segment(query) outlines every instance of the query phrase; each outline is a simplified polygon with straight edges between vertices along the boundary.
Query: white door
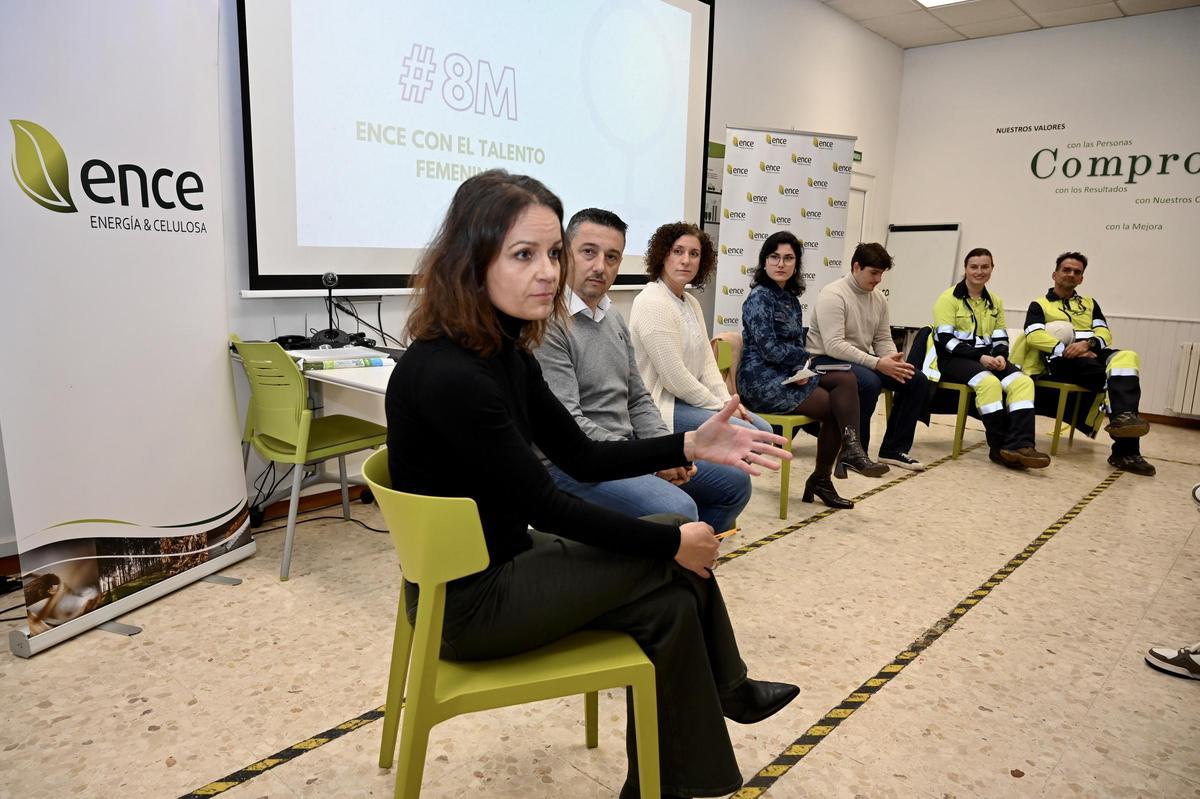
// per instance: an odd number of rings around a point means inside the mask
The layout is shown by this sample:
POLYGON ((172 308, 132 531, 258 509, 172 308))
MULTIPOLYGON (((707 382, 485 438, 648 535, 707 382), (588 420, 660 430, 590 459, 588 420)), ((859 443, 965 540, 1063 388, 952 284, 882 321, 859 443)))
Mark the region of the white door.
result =
POLYGON ((857 172, 852 173, 845 238, 845 249, 843 261, 848 270, 853 252, 857 245, 868 237, 868 212, 874 176, 857 172))

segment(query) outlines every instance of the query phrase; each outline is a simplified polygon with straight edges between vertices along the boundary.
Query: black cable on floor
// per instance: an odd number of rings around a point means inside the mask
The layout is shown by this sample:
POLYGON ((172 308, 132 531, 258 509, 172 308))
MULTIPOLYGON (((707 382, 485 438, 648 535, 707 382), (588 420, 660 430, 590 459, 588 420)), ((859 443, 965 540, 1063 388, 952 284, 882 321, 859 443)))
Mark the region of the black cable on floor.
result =
MULTIPOLYGON (((355 518, 345 519, 339 516, 321 516, 323 517, 298 518, 296 524, 300 524, 318 520, 325 520, 348 521, 356 523, 368 530, 380 533, 389 533, 387 529, 374 528, 355 518)), ((252 535, 256 536, 265 533, 286 529, 287 525, 285 523, 275 527, 255 530, 252 535)), ((342 505, 339 499, 338 501, 327 505, 305 511, 305 513, 312 513, 342 505)))

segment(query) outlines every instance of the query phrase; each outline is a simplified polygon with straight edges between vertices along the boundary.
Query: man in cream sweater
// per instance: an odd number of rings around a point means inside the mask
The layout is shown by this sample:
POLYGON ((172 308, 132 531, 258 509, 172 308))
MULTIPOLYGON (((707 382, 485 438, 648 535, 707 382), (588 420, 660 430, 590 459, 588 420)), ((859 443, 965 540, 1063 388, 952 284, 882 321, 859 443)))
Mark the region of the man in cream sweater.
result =
MULTIPOLYGON (((926 394, 927 378, 907 362, 892 340, 887 301, 876 289, 885 272, 893 267, 892 258, 879 243, 860 243, 853 253, 850 274, 824 287, 818 295, 814 319, 808 333, 807 344, 816 364, 848 363, 858 382, 860 409, 859 435, 865 451, 869 451, 870 421, 883 388, 893 389, 894 404, 878 456, 879 461, 915 471, 923 470, 923 465, 909 454, 926 394)), ((839 464, 839 470, 844 476, 844 468, 839 464)))

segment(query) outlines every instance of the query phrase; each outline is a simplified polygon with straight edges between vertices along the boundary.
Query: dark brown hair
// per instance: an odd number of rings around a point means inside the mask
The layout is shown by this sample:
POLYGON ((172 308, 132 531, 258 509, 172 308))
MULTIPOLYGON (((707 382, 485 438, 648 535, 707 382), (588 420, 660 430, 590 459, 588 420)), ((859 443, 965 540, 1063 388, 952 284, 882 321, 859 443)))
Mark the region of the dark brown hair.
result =
POLYGON ((700 265, 696 276, 690 282, 696 288, 703 287, 714 271, 716 263, 716 251, 710 238, 702 229, 693 224, 685 222, 676 222, 660 226, 652 235, 648 242, 645 256, 646 272, 651 280, 657 280, 661 277, 667 257, 676 241, 682 236, 689 235, 695 236, 699 240, 701 248, 700 265))
POLYGON ((971 258, 986 256, 994 262, 994 258, 990 250, 981 247, 977 247, 969 251, 964 258, 964 268, 971 258))
POLYGON ((883 246, 877 242, 865 243, 860 242, 855 249, 851 258, 851 267, 856 263, 862 268, 877 268, 883 271, 891 270, 894 264, 893 259, 883 246))
POLYGON ((1086 256, 1078 252, 1066 252, 1059 255, 1056 259, 1055 271, 1057 271, 1063 261, 1068 259, 1077 260, 1085 271, 1088 264, 1088 260, 1086 256))
MULTIPOLYGON (((560 199, 535 178, 491 169, 467 179, 458 188, 441 225, 420 262, 414 280, 414 306, 407 323, 407 333, 411 340, 427 340, 443 336, 482 356, 494 355, 500 348, 504 337, 497 314, 486 292, 487 269, 499 255, 508 232, 525 209, 538 205, 549 207, 558 217, 561 236, 563 209, 560 199)), ((560 274, 550 318, 524 323, 517 344, 529 350, 539 346, 549 321, 565 316, 564 292, 569 255, 565 247, 560 254, 560 274)))

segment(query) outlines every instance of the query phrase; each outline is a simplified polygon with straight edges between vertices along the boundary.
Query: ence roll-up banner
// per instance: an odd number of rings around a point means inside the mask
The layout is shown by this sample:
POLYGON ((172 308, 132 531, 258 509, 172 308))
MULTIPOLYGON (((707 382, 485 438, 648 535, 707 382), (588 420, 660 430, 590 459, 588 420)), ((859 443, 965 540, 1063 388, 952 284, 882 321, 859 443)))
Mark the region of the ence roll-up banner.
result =
POLYGON ((3 315, 9 327, 8 367, 0 385, 0 422, 29 627, 10 633, 10 649, 27 657, 253 553, 227 344, 218 133, 218 0, 123 0, 109 3, 75 2, 7 4, 0 33, 0 107, 11 167, 0 176, 0 238, 5 243, 3 315))
POLYGON ((713 332, 741 331, 741 305, 749 292, 763 241, 779 230, 789 230, 805 244, 800 267, 807 288, 800 299, 806 324, 811 320, 811 309, 821 288, 846 273, 843 259, 855 137, 816 133, 727 127, 716 286, 713 332))

